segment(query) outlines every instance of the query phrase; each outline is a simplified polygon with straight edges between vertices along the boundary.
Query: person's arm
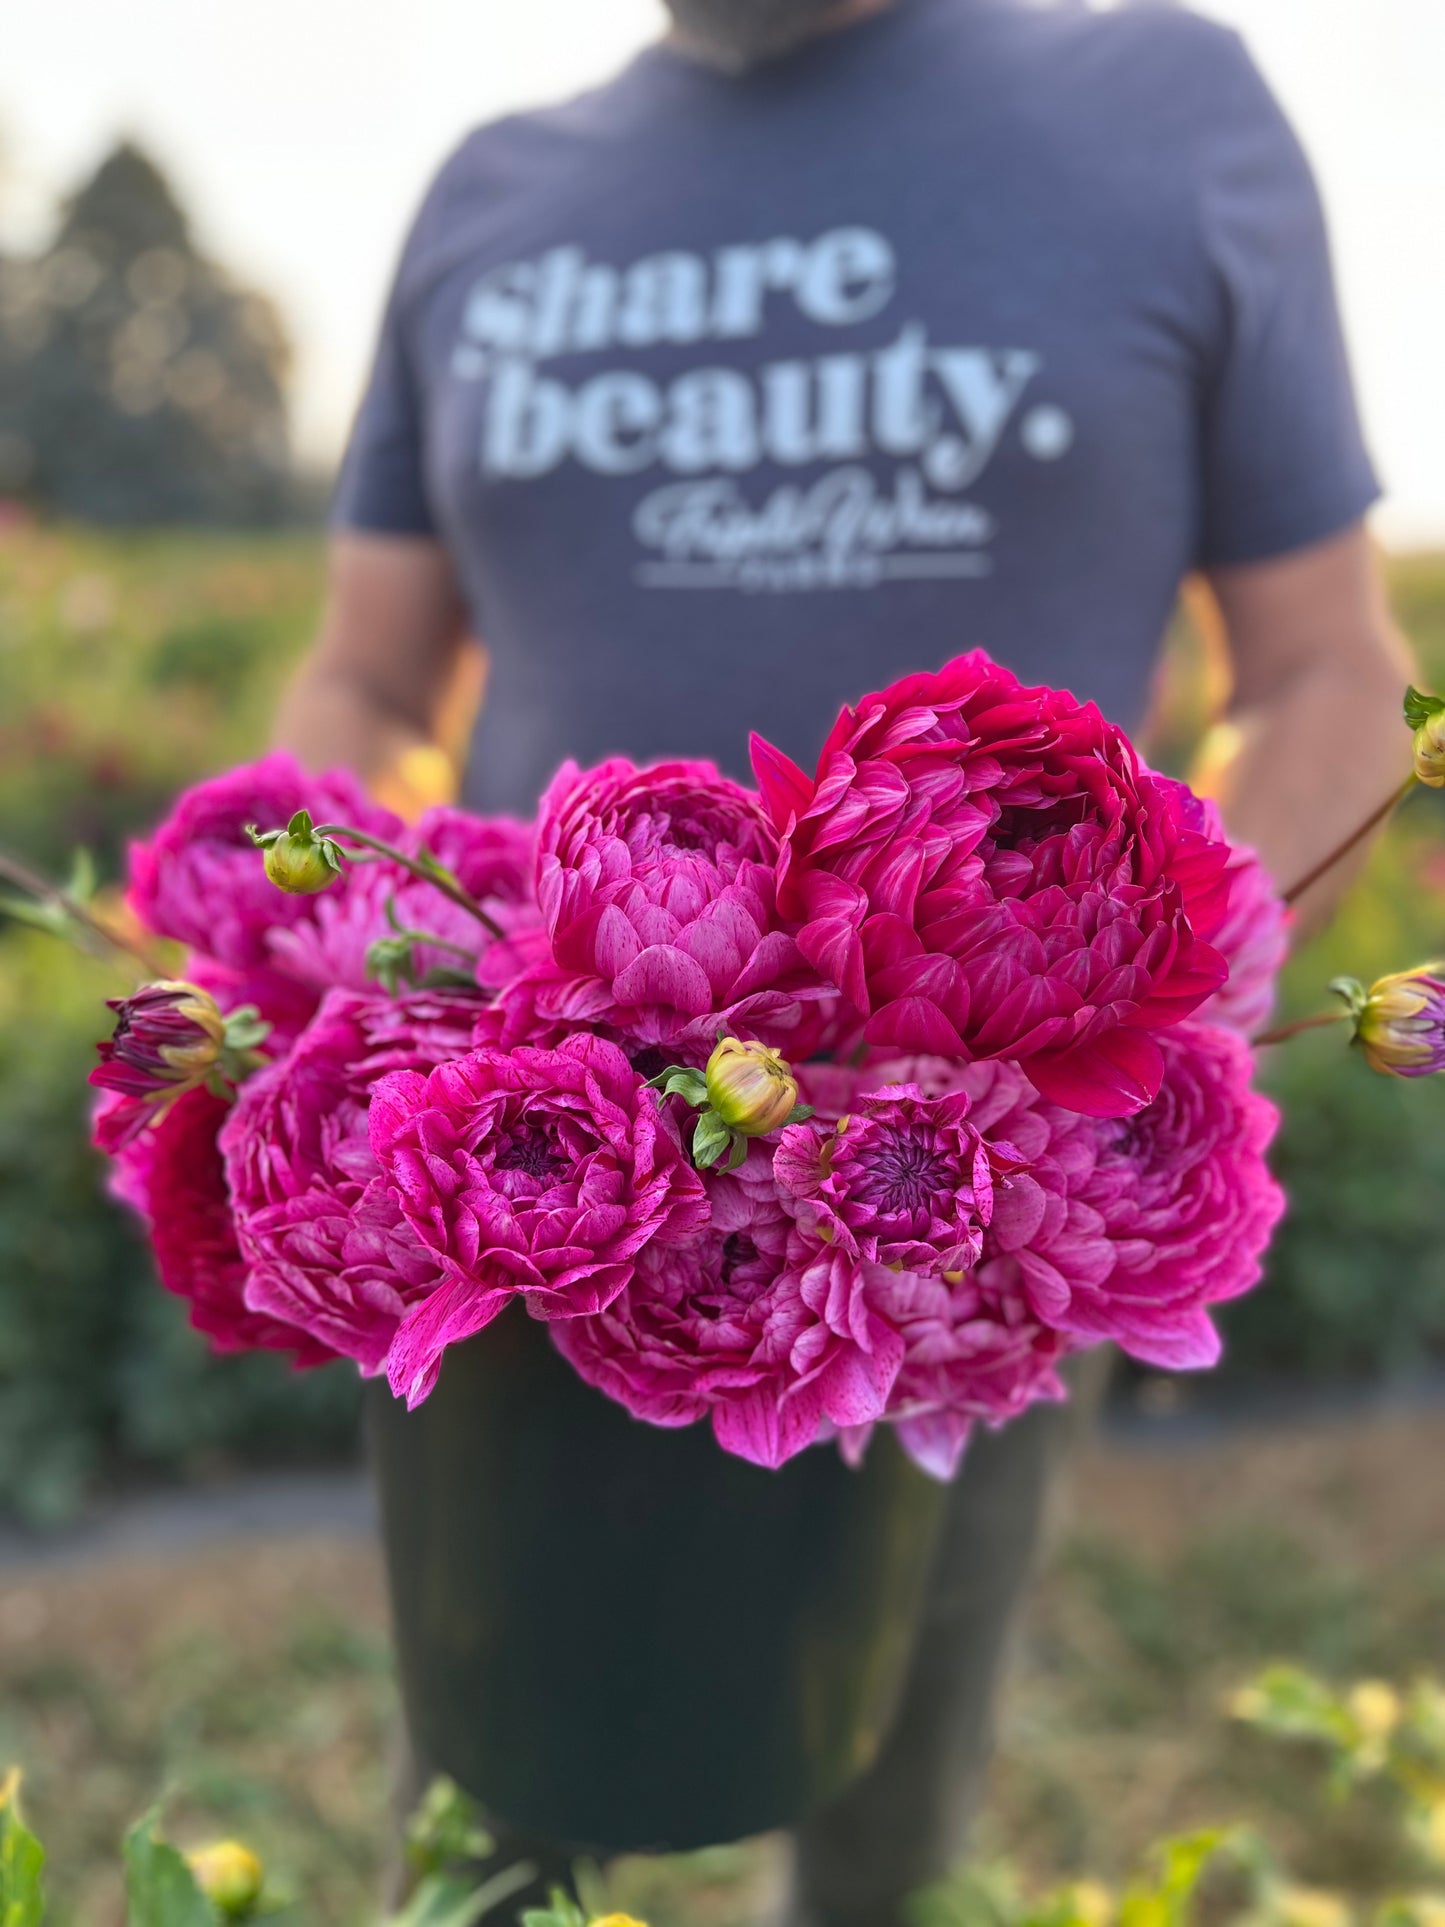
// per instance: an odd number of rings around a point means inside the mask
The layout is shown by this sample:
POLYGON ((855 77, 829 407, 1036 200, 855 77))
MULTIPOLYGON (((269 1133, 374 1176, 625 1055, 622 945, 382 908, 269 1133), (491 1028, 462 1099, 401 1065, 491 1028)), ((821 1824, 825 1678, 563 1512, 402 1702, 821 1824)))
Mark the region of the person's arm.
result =
POLYGON ((422 537, 341 532, 331 542, 327 601, 317 642, 288 689, 277 719, 274 740, 311 770, 343 765, 355 771, 391 806, 407 817, 455 792, 455 768, 443 745, 445 711, 471 656, 466 617, 450 561, 441 543, 422 537))
MULTIPOLYGON (((1339 536, 1273 560, 1212 571, 1208 577, 1233 671, 1233 696, 1202 779, 1221 804, 1232 835, 1257 849, 1278 886, 1286 890, 1350 834, 1410 772, 1410 738, 1402 719, 1402 696, 1411 671, 1409 650, 1392 622, 1376 555, 1363 523, 1339 536)), ((1365 845, 1311 888, 1297 905, 1297 935, 1306 937, 1325 922, 1365 857, 1365 845)))

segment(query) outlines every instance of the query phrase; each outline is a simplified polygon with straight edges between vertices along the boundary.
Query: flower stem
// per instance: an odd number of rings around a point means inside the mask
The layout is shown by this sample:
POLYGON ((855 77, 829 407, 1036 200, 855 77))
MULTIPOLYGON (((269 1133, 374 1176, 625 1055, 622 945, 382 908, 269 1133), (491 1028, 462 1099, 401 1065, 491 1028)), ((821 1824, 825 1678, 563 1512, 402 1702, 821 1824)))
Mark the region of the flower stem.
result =
POLYGON ((1279 1044, 1307 1031, 1332 1025, 1348 1020, 1352 1013, 1347 1009, 1336 1012, 1328 1012, 1297 1020, 1256 1036, 1249 1041, 1256 1048, 1279 1044))
POLYGON ((0 875, 41 904, 47 904, 61 911, 69 920, 110 949, 142 964, 150 977, 163 979, 168 974, 165 965, 143 944, 120 935, 109 928, 66 891, 7 852, 0 851, 0 875))
POLYGON ((1416 784, 1414 772, 1346 838, 1288 890, 1282 894, 1285 905, 1292 905, 1386 819, 1405 799, 1416 784))
POLYGON ((325 824, 318 826, 313 833, 317 837, 343 839, 375 852, 392 861, 418 879, 431 884, 481 923, 495 939, 503 939, 506 933, 458 881, 425 865, 384 841, 344 825, 325 824))

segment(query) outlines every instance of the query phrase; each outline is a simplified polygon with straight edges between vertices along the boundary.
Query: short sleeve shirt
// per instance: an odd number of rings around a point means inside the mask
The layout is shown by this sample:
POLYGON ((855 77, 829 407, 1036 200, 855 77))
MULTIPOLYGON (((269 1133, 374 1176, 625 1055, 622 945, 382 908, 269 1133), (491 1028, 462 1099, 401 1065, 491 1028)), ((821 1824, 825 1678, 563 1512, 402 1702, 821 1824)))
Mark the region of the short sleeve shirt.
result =
POLYGON ((1298 142, 1236 35, 1173 5, 1096 10, 1069 0, 899 0, 885 12, 742 75, 721 74, 661 45, 581 100, 480 128, 442 168, 407 240, 336 499, 340 527, 437 538, 449 549, 492 666, 466 787, 476 808, 527 811, 562 758, 702 756, 742 775, 752 727, 804 762, 814 755, 840 703, 980 645, 1030 679, 1068 686, 1133 727, 1181 579, 1190 569, 1251 563, 1322 540, 1357 521, 1378 494, 1352 394, 1319 198, 1298 142))

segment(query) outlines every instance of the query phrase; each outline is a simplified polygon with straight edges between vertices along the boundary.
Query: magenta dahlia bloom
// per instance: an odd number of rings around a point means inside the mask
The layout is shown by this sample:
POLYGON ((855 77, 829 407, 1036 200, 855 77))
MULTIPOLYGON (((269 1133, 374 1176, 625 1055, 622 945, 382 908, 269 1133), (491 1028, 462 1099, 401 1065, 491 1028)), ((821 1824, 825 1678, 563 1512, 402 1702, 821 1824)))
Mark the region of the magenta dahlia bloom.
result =
MULTIPOLYGON (((276 966, 295 979, 322 989, 337 987, 363 992, 376 987, 366 968, 370 945, 395 933, 387 915, 389 902, 399 923, 442 940, 439 946, 417 945, 418 976, 440 969, 467 974, 494 944, 484 924, 428 883, 383 858, 352 866, 342 881, 309 903, 309 915, 271 933, 269 949, 276 966)), ((507 818, 476 818, 454 809, 438 807, 394 838, 397 847, 410 857, 425 849, 437 858, 505 931, 522 934, 537 917, 531 901, 533 833, 529 825, 507 818)))
MULTIPOLYGON (((1232 844, 1226 872, 1230 888, 1228 911, 1210 940, 1228 964, 1228 982, 1201 1006, 1197 1016, 1250 1037, 1266 1028, 1274 1008, 1278 978, 1288 955, 1291 915, 1257 854, 1247 846, 1232 844)), ((1217 806, 1211 800, 1190 798, 1196 813, 1192 820, 1210 839, 1225 840, 1226 834, 1217 806)))
POLYGON ((327 996, 316 1019, 286 1059, 247 1081, 220 1136, 240 1247, 250 1271, 245 1300, 254 1311, 299 1326, 370 1373, 380 1371, 406 1309, 442 1284, 442 1267, 408 1226, 392 1188, 382 1179, 367 1137, 371 1087, 395 1070, 424 1070, 468 1050, 478 998, 422 992, 396 999, 337 991, 327 996))
POLYGON ((1003 1302, 1026 1304, 1030 1315, 1077 1347, 1108 1339, 1139 1360, 1170 1369, 1199 1369, 1215 1363, 1221 1347, 1207 1308, 1247 1291, 1261 1276, 1263 1254, 1285 1203, 1263 1156, 1278 1122, 1274 1106, 1250 1089, 1252 1055, 1242 1039, 1222 1028, 1194 1021, 1160 1036, 1165 1068, 1159 1095, 1147 1109, 1128 1120, 1088 1120, 1038 1098, 1013 1065, 962 1066, 959 1075, 974 1097, 973 1121, 983 1133, 1004 1132, 1030 1163, 999 1189, 976 1281, 1003 1302))
POLYGON ((706 1182, 712 1223, 687 1241, 655 1241, 640 1253, 631 1283, 603 1312, 554 1323, 552 1339, 580 1376, 645 1421, 683 1426, 706 1415, 723 1450, 773 1469, 832 1432, 865 1425, 883 1413, 903 1355, 902 1341, 871 1302, 892 1282, 881 1267, 805 1248, 779 1203, 768 1147, 755 1145, 738 1173, 712 1175, 706 1182))
POLYGON ((1021 1292, 985 1282, 986 1274, 976 1272, 954 1282, 905 1272, 893 1278, 886 1295, 886 1316, 904 1341, 904 1357, 886 1412, 904 1448, 921 1468, 939 1480, 953 1479, 975 1424, 1001 1427, 1040 1401, 1059 1401, 1068 1396, 1056 1368, 1074 1346, 1065 1335, 1046 1326, 1033 1313, 1021 1292))
POLYGON ((129 902, 148 928, 190 945, 234 969, 250 969, 269 962, 271 932, 309 920, 320 898, 288 897, 267 880, 261 856, 246 834, 248 824, 264 829, 283 826, 298 809, 308 808, 316 823, 341 822, 393 842, 403 829, 399 820, 370 801, 354 778, 338 770, 316 778, 305 774, 291 757, 278 753, 201 783, 186 792, 149 842, 131 845, 129 902))
POLYGON ((780 836, 778 906, 806 959, 867 1015, 866 1038, 875 1045, 975 1059, 1016 1058, 1038 1087, 1061 1104, 1096 1115, 1127 1115, 1152 1099, 1163 1073, 1157 1034, 1189 1014, 1225 981, 1225 963, 1208 940, 1228 909, 1227 847, 1189 825, 1178 786, 1143 769, 1124 733, 1064 692, 1029 687, 976 651, 933 674, 912 676, 842 712, 811 779, 759 738, 753 750, 763 801, 780 836))
POLYGON ((915 1084, 898 1084, 861 1097, 855 1110, 830 1130, 808 1122, 784 1130, 774 1158, 774 1175, 786 1206, 809 1246, 824 1245, 883 1265, 934 1276, 963 1274, 977 1262, 994 1203, 994 1156, 1011 1169, 1015 1159, 1006 1147, 988 1147, 968 1118, 970 1100, 962 1090, 926 1098, 915 1084))
POLYGON ((768 1032, 768 1041, 797 1045, 803 1034, 816 1035, 822 988, 775 917, 776 835, 753 795, 704 762, 665 763, 643 771, 619 757, 586 772, 565 764, 542 800, 538 825, 537 892, 553 960, 543 972, 543 1001, 581 1000, 617 1033, 646 1044, 714 1043, 719 1024, 768 1032))
MULTIPOLYGON (((167 1290, 189 1302, 191 1324, 209 1337, 216 1352, 231 1353, 257 1348, 292 1351, 298 1366, 315 1366, 331 1361, 336 1354, 314 1333, 249 1307, 246 1302, 247 1267, 237 1244, 231 1205, 217 1136, 231 1109, 227 1103, 202 1089, 185 1093, 152 1126, 125 1142, 115 1153, 111 1190, 140 1216, 146 1225, 160 1280, 167 1290)), ((126 1100, 108 1092, 97 1108, 97 1140, 104 1143, 107 1111, 126 1100)))
POLYGON ((371 1145, 421 1242, 445 1265, 448 1283, 407 1314, 387 1364, 393 1390, 416 1405, 434 1385, 444 1348, 481 1330, 516 1295, 540 1318, 565 1318, 602 1311, 627 1286, 639 1254, 652 1239, 680 1239, 706 1228, 709 1213, 702 1181, 686 1160, 676 1126, 618 1047, 589 1034, 577 1034, 555 1049, 479 1050, 424 1077, 401 1072, 378 1085, 371 1108, 371 1145))

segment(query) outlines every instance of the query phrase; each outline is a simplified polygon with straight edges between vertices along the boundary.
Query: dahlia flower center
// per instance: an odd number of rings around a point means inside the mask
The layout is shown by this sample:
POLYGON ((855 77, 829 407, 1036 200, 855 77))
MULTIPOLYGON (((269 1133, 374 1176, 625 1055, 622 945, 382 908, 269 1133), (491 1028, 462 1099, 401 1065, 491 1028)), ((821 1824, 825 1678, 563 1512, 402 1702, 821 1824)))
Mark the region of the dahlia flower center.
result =
POLYGON ((1066 834, 1086 818, 1089 806, 1087 798, 1075 797, 1040 806, 1007 805, 1002 808, 987 840, 995 852, 1016 851, 1028 854, 1049 839, 1066 834))
POLYGON ((566 1160, 559 1155, 551 1135, 543 1126, 525 1123, 513 1130, 498 1149, 493 1161, 493 1168, 498 1171, 517 1172, 541 1184, 566 1169, 566 1160))
POLYGON ((935 1198, 954 1189, 949 1162, 932 1138, 915 1132, 901 1132, 876 1145, 859 1160, 857 1174, 849 1188, 856 1198, 891 1216, 913 1216, 927 1211, 935 1198))

